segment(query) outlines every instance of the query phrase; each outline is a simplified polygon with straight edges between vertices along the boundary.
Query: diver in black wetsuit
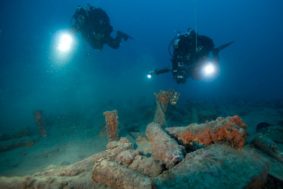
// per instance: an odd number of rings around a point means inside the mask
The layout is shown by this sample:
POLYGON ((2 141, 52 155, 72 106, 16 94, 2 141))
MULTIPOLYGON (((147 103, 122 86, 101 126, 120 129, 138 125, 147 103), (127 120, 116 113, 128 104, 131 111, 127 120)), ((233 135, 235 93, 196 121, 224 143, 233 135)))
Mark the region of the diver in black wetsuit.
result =
POLYGON ((120 31, 117 31, 115 37, 112 37, 111 34, 113 32, 113 28, 111 25, 110 20, 107 14, 103 9, 94 7, 90 5, 89 4, 87 8, 79 7, 77 9, 74 14, 72 18, 72 27, 76 32, 80 32, 85 40, 95 49, 102 49, 104 45, 105 44, 109 45, 111 48, 115 49, 119 48, 121 42, 122 40, 127 41, 130 37, 129 35, 120 31))
POLYGON ((200 71, 202 67, 204 62, 208 60, 213 62, 218 63, 218 57, 219 51, 227 47, 234 42, 230 42, 225 44, 217 48, 215 48, 214 44, 212 39, 208 37, 203 35, 198 35, 194 30, 190 30, 183 34, 178 34, 171 42, 169 46, 173 52, 170 52, 172 56, 172 69, 167 68, 157 69, 148 73, 152 75, 154 74, 157 75, 168 72, 172 71, 173 77, 177 83, 185 83, 187 78, 190 77, 194 79, 201 79, 200 71))
POLYGON ((218 51, 215 49, 214 44, 212 39, 208 37, 203 35, 199 35, 193 30, 192 30, 184 34, 179 34, 173 42, 172 68, 173 78, 179 83, 185 83, 186 79, 189 77, 196 79, 200 78, 199 70, 201 65, 200 64, 203 60, 209 57, 217 62, 218 58, 218 51))

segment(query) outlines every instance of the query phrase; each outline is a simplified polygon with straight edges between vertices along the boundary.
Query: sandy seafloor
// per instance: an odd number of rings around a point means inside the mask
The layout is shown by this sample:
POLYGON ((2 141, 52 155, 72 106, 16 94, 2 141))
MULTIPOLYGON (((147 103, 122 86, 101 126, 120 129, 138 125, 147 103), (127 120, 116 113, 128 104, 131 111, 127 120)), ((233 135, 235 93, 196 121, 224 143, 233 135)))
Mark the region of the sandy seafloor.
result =
MULTIPOLYGON (((33 125, 27 129, 31 130, 31 136, 24 136, 30 138, 37 140, 34 144, 9 150, 5 152, 1 152, 0 159, 0 176, 20 176, 30 174, 55 166, 67 165, 85 158, 93 154, 104 150, 108 141, 106 132, 104 127, 103 108, 94 117, 98 118, 89 120, 82 116, 73 114, 58 118, 50 116, 46 116, 46 123, 47 137, 39 137, 37 126, 33 125)), ((237 100, 222 103, 199 101, 187 101, 174 107, 170 107, 167 113, 168 126, 184 126, 190 123, 195 122, 201 123, 207 121, 212 120, 219 116, 239 115, 245 121, 248 126, 248 141, 254 136, 257 124, 261 122, 266 122, 272 125, 283 126, 283 101, 261 101, 253 102, 237 100)), ((116 106, 119 116, 119 124, 120 136, 125 136, 133 141, 138 135, 144 135, 144 130, 147 124, 152 120, 155 107, 154 103, 147 105, 142 103, 133 109, 127 109, 118 105, 116 106)), ((8 141, 0 141, 0 145, 4 145, 8 141)), ((283 144, 278 144, 279 148, 283 151, 283 144)))

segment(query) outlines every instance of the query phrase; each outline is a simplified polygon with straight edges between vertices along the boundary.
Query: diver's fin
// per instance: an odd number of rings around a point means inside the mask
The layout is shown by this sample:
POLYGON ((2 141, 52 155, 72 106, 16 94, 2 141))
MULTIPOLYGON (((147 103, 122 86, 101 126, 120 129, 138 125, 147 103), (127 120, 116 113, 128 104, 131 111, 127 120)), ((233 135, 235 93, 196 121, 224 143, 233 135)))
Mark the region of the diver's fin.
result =
POLYGON ((230 41, 230 42, 224 44, 216 48, 214 49, 219 52, 220 51, 224 49, 234 43, 234 41, 230 41))
POLYGON ((133 37, 121 31, 117 31, 117 36, 126 41, 129 39, 133 39, 133 37))
POLYGON ((234 41, 230 41, 230 42, 224 44, 218 47, 213 49, 212 52, 215 57, 218 57, 219 52, 229 46, 234 43, 234 41))

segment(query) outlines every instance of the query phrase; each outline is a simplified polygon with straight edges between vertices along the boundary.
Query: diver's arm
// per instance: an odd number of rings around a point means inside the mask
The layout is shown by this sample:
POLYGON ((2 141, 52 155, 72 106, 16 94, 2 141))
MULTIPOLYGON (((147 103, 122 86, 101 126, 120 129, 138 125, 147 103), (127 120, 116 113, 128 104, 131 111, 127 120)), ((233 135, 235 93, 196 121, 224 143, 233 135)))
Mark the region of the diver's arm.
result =
POLYGON ((158 75, 166 73, 171 72, 171 69, 169 68, 163 68, 161 69, 156 69, 152 71, 149 71, 148 73, 148 77, 152 77, 154 75, 158 75))
POLYGON ((159 69, 156 69, 152 71, 150 71, 150 74, 153 75, 158 75, 170 72, 172 70, 169 68, 163 68, 159 69))
POLYGON ((171 69, 167 68, 164 68, 160 69, 155 69, 154 72, 156 75, 167 73, 171 71, 171 69))

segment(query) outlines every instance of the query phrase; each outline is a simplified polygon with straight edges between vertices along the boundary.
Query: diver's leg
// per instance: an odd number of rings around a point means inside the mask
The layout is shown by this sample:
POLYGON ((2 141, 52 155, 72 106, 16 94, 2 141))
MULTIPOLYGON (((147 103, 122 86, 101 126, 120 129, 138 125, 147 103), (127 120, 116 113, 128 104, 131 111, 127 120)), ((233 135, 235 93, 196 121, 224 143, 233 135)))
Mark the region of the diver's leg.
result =
POLYGON ((109 37, 107 41, 107 43, 110 47, 114 49, 118 49, 120 45, 121 39, 116 38, 118 37, 115 38, 109 37))
POLYGON ((126 41, 131 37, 129 35, 123 32, 119 31, 117 31, 116 36, 116 38, 121 38, 122 41, 122 38, 125 42, 126 41))
POLYGON ((115 49, 119 48, 121 41, 124 40, 124 41, 128 40, 130 36, 127 34, 120 31, 117 31, 116 36, 115 38, 114 38, 109 35, 109 37, 107 39, 107 43, 110 47, 115 49))

